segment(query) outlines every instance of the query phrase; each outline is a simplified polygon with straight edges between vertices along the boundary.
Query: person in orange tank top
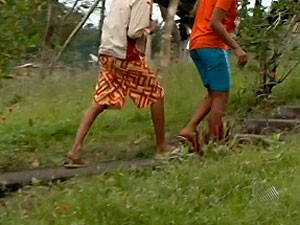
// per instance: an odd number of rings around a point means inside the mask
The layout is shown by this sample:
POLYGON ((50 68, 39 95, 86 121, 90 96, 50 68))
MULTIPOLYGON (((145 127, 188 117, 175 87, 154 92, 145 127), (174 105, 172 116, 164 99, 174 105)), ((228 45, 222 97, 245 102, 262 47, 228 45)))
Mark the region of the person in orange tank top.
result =
POLYGON ((200 149, 197 128, 200 122, 210 113, 209 124, 209 131, 207 135, 206 142, 211 139, 219 140, 223 138, 223 123, 222 118, 226 108, 229 96, 231 81, 230 68, 227 49, 231 49, 238 59, 238 65, 243 66, 246 64, 248 59, 246 53, 232 37, 231 33, 235 31, 235 21, 237 16, 238 6, 237 0, 197 0, 194 9, 196 15, 190 40, 190 54, 193 61, 198 70, 203 83, 206 88, 208 93, 199 106, 189 122, 181 131, 179 137, 190 145, 197 152, 202 153, 200 149))

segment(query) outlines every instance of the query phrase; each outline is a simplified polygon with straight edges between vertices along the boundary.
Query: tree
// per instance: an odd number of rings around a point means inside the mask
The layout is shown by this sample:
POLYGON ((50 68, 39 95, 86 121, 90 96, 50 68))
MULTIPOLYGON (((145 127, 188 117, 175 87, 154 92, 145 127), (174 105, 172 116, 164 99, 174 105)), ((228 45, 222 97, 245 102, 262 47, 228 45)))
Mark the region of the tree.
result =
POLYGON ((55 0, 50 0, 46 1, 42 0, 27 0, 25 1, 13 0, 0 1, 0 28, 1 32, 0 41, 0 80, 4 78, 12 78, 8 75, 11 67, 24 61, 28 62, 30 60, 41 61, 44 66, 48 67, 52 60, 52 54, 56 51, 57 47, 63 44, 71 32, 81 20, 83 16, 78 10, 78 6, 82 6, 83 2, 79 4, 80 0, 75 1, 74 6, 69 8, 55 0))
POLYGON ((74 29, 67 38, 63 44, 60 50, 54 60, 52 61, 50 69, 50 74, 52 73, 54 65, 59 61, 62 55, 66 49, 67 45, 68 46, 75 36, 83 26, 88 19, 89 17, 94 11, 98 5, 101 0, 96 0, 92 6, 90 8, 86 14, 82 19, 76 26, 74 29))
POLYGON ((99 38, 99 30, 92 24, 88 24, 82 28, 74 38, 73 40, 68 47, 62 57, 61 61, 66 64, 70 65, 74 65, 82 67, 84 67, 88 65, 89 55, 90 53, 97 54, 99 38))
MULTIPOLYGON (((178 4, 177 10, 177 14, 180 18, 179 20, 175 21, 174 22, 172 32, 172 41, 174 42, 174 46, 177 58, 181 56, 181 52, 183 48, 184 43, 188 40, 189 36, 188 31, 187 33, 187 28, 192 26, 194 18, 191 12, 196 1, 196 0, 189 1, 187 0, 180 0, 178 4)), ((166 18, 168 14, 168 9, 167 9, 170 2, 170 0, 155 0, 154 2, 159 4, 160 9, 163 20, 166 21, 166 18)))
POLYGON ((178 5, 179 4, 179 0, 170 0, 169 3, 167 14, 165 21, 165 24, 164 29, 162 35, 161 47, 160 54, 160 64, 157 71, 158 77, 161 81, 162 84, 165 85, 165 83, 167 75, 168 67, 170 59, 170 51, 171 35, 174 25, 174 18, 176 14, 178 5))
POLYGON ((104 23, 105 17, 105 8, 106 0, 102 0, 101 3, 100 13, 99 28, 99 40, 98 45, 102 44, 101 43, 102 35, 102 28, 104 23))
POLYGON ((241 12, 242 21, 238 36, 241 42, 254 57, 258 64, 257 72, 261 75, 260 76, 258 88, 254 88, 258 96, 267 96, 271 94, 274 87, 284 81, 293 71, 299 64, 299 59, 300 53, 299 49, 300 45, 300 39, 299 34, 294 34, 294 28, 300 20, 300 7, 296 0, 280 0, 277 2, 273 2, 270 13, 261 5, 261 1, 256 1, 255 7, 253 9, 243 10, 241 12), (282 69, 280 73, 277 71, 280 65, 282 69))
POLYGON ((35 57, 35 54, 39 51, 39 47, 41 42, 42 31, 45 23, 45 19, 42 15, 46 12, 46 5, 43 1, 37 0, 23 1, 13 0, 7 1, 1 1, 0 6, 0 28, 1 32, 0 41, 0 79, 3 78, 8 77, 7 75, 10 67, 13 62, 26 54, 26 58, 35 57))
POLYGON ((58 0, 47 0, 47 24, 44 33, 44 38, 42 48, 42 73, 44 73, 51 63, 52 63, 55 49, 56 47, 61 45, 67 38, 78 22, 82 19, 82 13, 81 15, 76 8, 81 6, 81 0, 75 0, 72 5, 72 7, 68 8, 64 5, 58 2, 58 0))
POLYGON ((42 46, 42 55, 41 60, 42 58, 41 76, 44 77, 45 75, 46 70, 47 66, 51 63, 52 59, 52 55, 51 48, 53 40, 52 41, 53 37, 55 28, 55 4, 59 3, 58 2, 58 0, 48 0, 47 3, 47 21, 46 28, 44 34, 44 38, 42 46))

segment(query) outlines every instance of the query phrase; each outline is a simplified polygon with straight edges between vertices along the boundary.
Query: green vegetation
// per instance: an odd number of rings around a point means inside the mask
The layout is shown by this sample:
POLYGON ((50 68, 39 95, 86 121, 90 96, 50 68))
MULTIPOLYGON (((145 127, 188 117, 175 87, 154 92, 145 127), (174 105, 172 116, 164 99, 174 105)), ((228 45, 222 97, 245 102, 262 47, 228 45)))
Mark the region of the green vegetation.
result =
POLYGON ((262 1, 260 0, 255 1, 255 7, 252 9, 246 6, 251 2, 247 0, 242 2, 240 11, 241 23, 238 34, 239 43, 244 47, 254 56, 254 60, 257 62, 257 66, 253 68, 259 75, 260 81, 256 88, 257 95, 267 96, 272 93, 272 90, 275 86, 284 82, 289 75, 291 71, 299 65, 299 51, 300 43, 298 26, 300 18, 299 12, 300 8, 298 1, 292 0, 286 0, 272 1, 271 5, 269 10, 262 6, 262 1))
MULTIPOLYGON (((293 225, 300 223, 299 209, 300 197, 300 157, 298 149, 300 135, 290 134, 284 144, 275 140, 270 147, 245 145, 231 150, 224 146, 205 146, 205 156, 202 160, 190 158, 180 162, 174 160, 155 170, 133 171, 121 171, 111 174, 102 174, 96 177, 75 179, 65 183, 51 184, 46 188, 35 181, 33 187, 26 187, 0 200, 0 225, 52 224, 93 225, 97 224, 128 225, 140 224, 159 225, 173 224, 178 225, 210 224, 214 225, 251 224, 293 225), (261 197, 265 197, 265 191, 273 187, 279 192, 279 198, 262 201, 261 197)), ((10 77, 11 68, 24 62, 42 63, 46 68, 60 47, 84 15, 81 10, 87 7, 88 2, 79 0, 70 8, 55 0, 51 1, 31 0, 26 1, 0 0, 0 97, 0 172, 22 169, 60 165, 71 144, 83 113, 92 100, 93 89, 97 80, 97 71, 69 71, 63 70, 43 79, 22 76, 13 80, 1 79, 10 77)), ((288 71, 295 65, 299 65, 299 36, 295 28, 299 18, 299 4, 292 0, 280 0, 273 4, 271 14, 265 11, 260 1, 256 1, 254 9, 247 7, 248 1, 243 1, 241 14, 243 27, 239 30, 240 42, 247 48, 251 61, 244 70, 233 65, 233 88, 226 119, 235 124, 253 114, 267 115, 278 105, 299 103, 300 94, 298 70, 288 71), (262 94, 266 97, 258 101, 257 96, 262 94)), ((154 152, 152 127, 148 108, 139 112, 129 100, 123 110, 105 112, 97 121, 90 132, 83 150, 83 157, 92 162, 111 159, 129 159, 151 156, 154 152)), ((171 141, 184 125, 202 97, 206 94, 195 69, 191 62, 185 61, 170 66, 166 90, 166 112, 168 137, 171 141)), ((87 64, 88 54, 97 50, 99 30, 90 24, 80 30, 64 54, 61 65, 75 65, 84 68, 87 64)), ((192 7, 192 1, 183 1, 179 13, 184 25, 192 22, 187 9, 192 7)), ((160 33, 153 38, 152 48, 154 52, 160 50, 160 33)))
MULTIPOLYGON (((3 78, 10 78, 11 68, 19 65, 23 63, 33 62, 39 64, 41 63, 41 56, 45 57, 46 62, 50 63, 52 58, 56 53, 85 14, 80 11, 82 7, 88 7, 85 2, 79 1, 76 8, 72 9, 57 1, 58 0, 49 1, 33 0, 24 1, 14 0, 7 0, 5 1, 0 1, 0 28, 1 32, 0 43, 0 80, 3 78), (51 1, 51 11, 53 15, 51 21, 48 21, 47 8, 51 1), (46 33, 47 23, 51 26, 46 33)), ((80 31, 68 48, 63 58, 63 63, 81 66, 86 66, 90 52, 96 54, 99 40, 99 32, 92 24, 87 24, 80 31)))
MULTIPOLYGON (((10 169, 17 167, 27 167, 36 160, 40 161, 42 165, 51 165, 60 163, 71 144, 84 110, 91 103, 93 90, 97 77, 97 71, 92 71, 87 73, 80 73, 70 77, 65 77, 60 73, 58 80, 52 79, 22 81, 27 84, 22 86, 22 82, 14 82, 2 89, 0 95, 5 97, 0 100, 3 111, 0 129, 1 160, 0 164, 3 168, 10 169)), ((93 158, 101 159, 105 158, 124 157, 124 154, 133 157, 153 152, 151 123, 148 109, 138 111, 129 100, 123 111, 110 111, 105 113, 94 125, 88 137, 84 151, 86 158, 91 153, 93 158)), ((179 65, 171 71, 179 71, 170 76, 170 82, 167 93, 167 115, 169 131, 176 133, 183 125, 203 92, 193 67, 189 65, 183 67, 179 65), (184 90, 180 96, 174 95, 177 90, 184 90)))
MULTIPOLYGON (((243 146, 240 152, 230 151, 224 147, 216 148, 207 147, 204 160, 190 159, 182 163, 172 162, 155 171, 119 172, 112 174, 105 174, 91 178, 78 179, 62 184, 54 184, 49 187, 38 186, 23 188, 17 193, 0 200, 0 224, 8 225, 13 224, 87 224, 188 224, 263 224, 298 224, 300 218, 298 214, 300 186, 299 173, 298 135, 291 135, 284 144, 276 143, 267 149, 260 146, 243 146), (279 199, 260 203, 258 196, 273 185, 279 193, 279 199)), ((94 86, 97 79, 97 71, 82 72, 72 71, 68 73, 58 73, 43 80, 32 78, 20 78, 14 81, 5 81, 0 93, 0 165, 1 171, 34 167, 52 166, 60 164, 72 142, 84 109, 90 104, 94 86)), ((89 160, 118 159, 127 159, 150 156, 154 153, 152 138, 153 133, 148 109, 137 111, 130 100, 122 111, 108 111, 94 124, 83 150, 83 156, 89 160)), ((205 92, 194 66, 188 62, 183 62, 170 66, 166 94, 166 102, 167 128, 169 136, 175 135, 185 123, 205 92)), ((256 86, 259 81, 255 71, 249 71, 256 66, 253 62, 245 69, 241 70, 233 65, 233 89, 226 119, 233 121, 246 118, 251 113, 267 113, 263 105, 258 105, 252 88, 256 86)), ((296 70, 285 82, 274 89, 272 107, 279 104, 299 104, 300 92, 298 86, 299 80, 296 70)))
MULTIPOLYGON (((68 149, 71 145, 78 125, 85 109, 91 102, 93 90, 97 77, 97 71, 91 71, 82 73, 60 74, 44 80, 32 79, 7 82, 4 88, 0 90, 0 118, 0 167, 4 170, 18 169, 39 166, 47 166, 60 165, 68 149)), ((87 139, 83 152, 85 157, 92 160, 143 157, 153 153, 152 128, 149 112, 147 109, 139 111, 129 100, 123 111, 110 111, 101 116, 94 125, 87 139)), ((169 135, 175 135, 186 122, 201 98, 205 93, 194 67, 191 63, 180 63, 171 67, 166 94, 166 103, 167 127, 169 135)), ((233 90, 227 119, 233 120, 237 118, 244 119, 249 111, 255 109, 260 113, 260 108, 256 106, 255 97, 252 91, 248 89, 244 89, 255 82, 255 75, 249 71, 233 68, 233 90)), ((287 98, 288 102, 297 101, 300 95, 300 91, 297 85, 299 78, 294 75, 287 82, 275 89, 276 103, 284 104, 287 98)))
POLYGON ((300 158, 298 146, 299 135, 290 138, 285 143, 265 149, 258 147, 245 146, 239 154, 231 152, 221 151, 217 153, 213 151, 209 151, 204 160, 190 159, 182 163, 171 162, 160 169, 154 171, 120 172, 110 175, 102 175, 91 178, 78 179, 62 184, 43 187, 24 188, 12 198, 7 198, 3 204, 7 207, 0 209, 0 224, 10 225, 19 224, 61 225, 66 224, 83 224, 87 225, 102 224, 131 224, 155 224, 159 225, 172 224, 183 224, 190 225, 194 224, 221 225, 244 224, 277 225, 281 224, 288 225, 299 224, 300 180, 299 176, 300 166, 300 158), (264 192, 273 185, 279 193, 279 198, 267 201, 261 201, 260 195, 264 196, 264 192))
POLYGON ((41 2, 37 0, 27 1, 17 1, 11 0, 4 3, 0 1, 0 20, 2 21, 0 25, 1 34, 0 41, 0 79, 6 75, 9 69, 10 60, 14 60, 19 59, 25 55, 26 53, 28 58, 38 51, 38 46, 42 36, 42 32, 43 22, 45 22, 45 19, 41 19, 41 16, 44 11, 45 7, 41 2), (31 26, 31 24, 35 24, 35 26, 31 26), (41 20, 37 20, 38 17, 41 20))

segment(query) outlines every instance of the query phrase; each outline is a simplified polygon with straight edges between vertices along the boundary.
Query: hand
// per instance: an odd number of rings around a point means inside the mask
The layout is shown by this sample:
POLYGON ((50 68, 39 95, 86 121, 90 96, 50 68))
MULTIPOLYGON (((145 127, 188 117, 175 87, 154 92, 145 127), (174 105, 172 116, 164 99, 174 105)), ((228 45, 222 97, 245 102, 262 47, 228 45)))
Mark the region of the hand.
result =
POLYGON ((246 52, 240 47, 236 47, 238 48, 234 49, 234 53, 238 59, 238 65, 240 66, 244 66, 246 65, 248 61, 248 57, 246 52))

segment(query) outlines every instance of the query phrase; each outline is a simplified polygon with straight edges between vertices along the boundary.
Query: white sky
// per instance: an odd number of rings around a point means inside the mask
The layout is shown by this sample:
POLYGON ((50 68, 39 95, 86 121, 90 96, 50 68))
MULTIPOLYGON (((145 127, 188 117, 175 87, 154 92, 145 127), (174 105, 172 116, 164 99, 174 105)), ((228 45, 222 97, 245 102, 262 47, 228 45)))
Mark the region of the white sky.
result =
MULTIPOLYGON (((92 23, 96 25, 98 24, 99 20, 99 10, 97 10, 91 15, 87 22, 88 23, 92 23)), ((155 6, 153 9, 153 19, 161 21, 161 16, 160 11, 157 5, 155 5, 155 6)), ((115 0, 106 0, 106 12, 109 10, 111 3, 115 0)), ((267 7, 268 6, 271 4, 272 0, 263 0, 262 3, 263 5, 267 7)), ((67 2, 67 6, 68 5, 72 6, 72 2, 75 0, 60 0, 60 2, 67 2)), ((256 0, 251 0, 251 5, 253 5, 255 1, 256 0)), ((95 1, 93 0, 85 0, 92 3, 95 1)))

